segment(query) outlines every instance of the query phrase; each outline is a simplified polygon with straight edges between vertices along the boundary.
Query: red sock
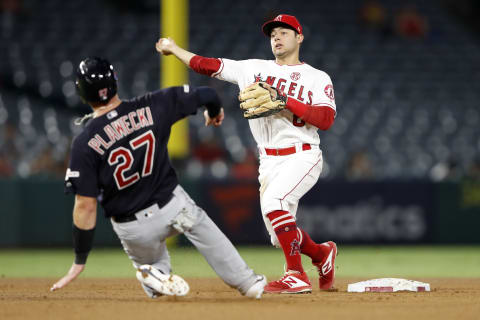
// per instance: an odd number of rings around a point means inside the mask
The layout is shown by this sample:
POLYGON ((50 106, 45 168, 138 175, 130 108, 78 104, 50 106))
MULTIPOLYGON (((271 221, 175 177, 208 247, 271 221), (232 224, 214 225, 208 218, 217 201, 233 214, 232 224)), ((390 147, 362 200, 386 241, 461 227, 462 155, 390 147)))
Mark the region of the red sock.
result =
POLYGON ((300 239, 300 247, 301 253, 306 255, 310 257, 313 262, 320 262, 326 254, 328 254, 330 249, 328 247, 315 243, 305 231, 299 228, 297 228, 300 239))
POLYGON ((287 266, 287 270, 295 270, 303 273, 304 271, 301 263, 300 244, 296 223, 293 217, 289 212, 277 210, 270 213, 267 216, 272 224, 274 230, 283 250, 285 257, 287 266))

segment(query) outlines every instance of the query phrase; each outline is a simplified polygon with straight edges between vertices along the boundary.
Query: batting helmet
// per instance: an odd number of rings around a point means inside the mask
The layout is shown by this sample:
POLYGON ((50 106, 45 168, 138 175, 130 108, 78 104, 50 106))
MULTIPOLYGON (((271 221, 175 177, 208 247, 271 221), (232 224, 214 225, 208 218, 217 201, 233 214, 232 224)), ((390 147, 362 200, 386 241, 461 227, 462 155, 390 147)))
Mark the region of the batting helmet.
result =
POLYGON ((76 87, 78 95, 87 103, 97 103, 108 102, 117 92, 117 78, 112 64, 105 59, 94 57, 89 57, 80 62, 76 72, 76 87))

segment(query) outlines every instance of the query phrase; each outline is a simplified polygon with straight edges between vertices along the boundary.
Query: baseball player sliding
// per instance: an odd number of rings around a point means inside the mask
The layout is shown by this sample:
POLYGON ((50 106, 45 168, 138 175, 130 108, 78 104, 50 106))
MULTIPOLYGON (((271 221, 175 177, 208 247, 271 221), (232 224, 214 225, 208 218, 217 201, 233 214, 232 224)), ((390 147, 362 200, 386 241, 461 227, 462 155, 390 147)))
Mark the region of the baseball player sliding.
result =
POLYGON ((189 286, 182 278, 171 273, 170 257, 165 242, 168 237, 182 232, 200 252, 225 283, 251 298, 260 298, 266 283, 265 276, 256 275, 247 265, 230 242, 207 215, 189 196, 179 184, 176 174, 168 158, 167 145, 172 125, 179 120, 196 113, 199 108, 205 106, 205 125, 221 126, 224 117, 219 98, 214 90, 208 87, 191 88, 187 85, 158 90, 130 100, 120 100, 117 94, 117 79, 112 65, 104 59, 94 57, 83 60, 77 70, 77 90, 83 101, 92 106, 93 112, 82 119, 92 118, 72 143, 71 158, 65 181, 66 191, 76 194, 73 215, 73 232, 75 260, 69 272, 51 287, 52 291, 60 289, 78 277, 85 267, 87 257, 92 247, 96 219, 98 198, 125 250, 137 270, 136 276, 147 295, 152 298, 162 295, 184 296, 189 292, 189 286))
POLYGON ((325 72, 318 70, 299 60, 299 51, 304 38, 301 25, 294 16, 283 14, 264 24, 262 30, 269 39, 275 60, 264 60, 254 59, 238 61, 228 59, 208 58, 197 55, 180 48, 171 38, 161 38, 156 44, 157 51, 165 55, 172 54, 196 72, 237 84, 240 90, 239 99, 245 116, 249 121, 251 131, 258 145, 260 159, 259 176, 261 209, 266 227, 271 237, 272 244, 283 249, 286 261, 286 272, 279 280, 268 283, 264 290, 268 293, 311 293, 312 286, 302 266, 300 252, 310 257, 314 266, 318 269, 320 289, 327 290, 333 287, 335 272, 336 244, 331 241, 319 244, 315 243, 304 230, 296 226, 296 213, 299 200, 317 181, 322 169, 322 153, 319 147, 320 140, 317 129, 326 130, 333 124, 336 113, 336 108, 332 83, 330 78, 325 72))

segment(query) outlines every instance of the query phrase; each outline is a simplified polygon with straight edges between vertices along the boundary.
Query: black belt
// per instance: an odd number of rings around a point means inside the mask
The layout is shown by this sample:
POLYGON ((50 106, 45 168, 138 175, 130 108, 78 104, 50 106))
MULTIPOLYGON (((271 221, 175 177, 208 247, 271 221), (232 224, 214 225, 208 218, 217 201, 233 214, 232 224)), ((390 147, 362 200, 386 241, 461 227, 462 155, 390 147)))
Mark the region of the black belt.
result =
POLYGON ((137 217, 134 215, 130 215, 128 216, 112 216, 112 219, 117 223, 124 223, 132 221, 137 220, 137 217))
MULTIPOLYGON (((135 214, 129 214, 131 215, 113 216, 112 217, 113 221, 114 221, 117 223, 124 223, 133 221, 137 220, 137 218, 135 214)), ((173 195, 173 193, 171 193, 167 198, 162 201, 158 202, 157 203, 159 207, 160 208, 161 208, 167 204, 172 199, 173 195)))

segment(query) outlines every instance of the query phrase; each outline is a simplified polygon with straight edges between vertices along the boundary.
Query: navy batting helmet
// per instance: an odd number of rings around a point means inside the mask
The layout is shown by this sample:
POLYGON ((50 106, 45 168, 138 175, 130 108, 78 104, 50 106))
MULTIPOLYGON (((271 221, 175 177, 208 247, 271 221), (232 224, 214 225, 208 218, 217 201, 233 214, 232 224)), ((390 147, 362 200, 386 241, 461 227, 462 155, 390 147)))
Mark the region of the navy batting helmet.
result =
POLYGON ((117 78, 111 63, 104 59, 96 57, 89 57, 80 62, 76 72, 76 84, 77 92, 84 101, 88 103, 99 103, 108 102, 117 92, 117 78))

